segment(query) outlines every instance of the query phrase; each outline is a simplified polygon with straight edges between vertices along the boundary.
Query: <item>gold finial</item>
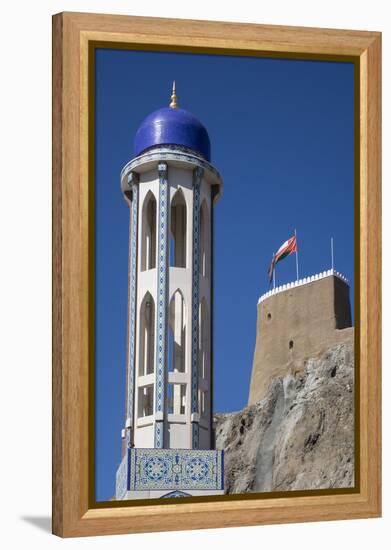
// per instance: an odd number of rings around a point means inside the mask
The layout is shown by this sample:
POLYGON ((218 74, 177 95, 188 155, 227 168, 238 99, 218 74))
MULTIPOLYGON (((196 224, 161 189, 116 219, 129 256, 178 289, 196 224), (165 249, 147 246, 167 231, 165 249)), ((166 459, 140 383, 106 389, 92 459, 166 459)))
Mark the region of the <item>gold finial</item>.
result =
POLYGON ((174 80, 173 83, 171 99, 171 102, 169 106, 169 107, 173 108, 177 108, 178 106, 177 101, 176 88, 176 84, 174 80))

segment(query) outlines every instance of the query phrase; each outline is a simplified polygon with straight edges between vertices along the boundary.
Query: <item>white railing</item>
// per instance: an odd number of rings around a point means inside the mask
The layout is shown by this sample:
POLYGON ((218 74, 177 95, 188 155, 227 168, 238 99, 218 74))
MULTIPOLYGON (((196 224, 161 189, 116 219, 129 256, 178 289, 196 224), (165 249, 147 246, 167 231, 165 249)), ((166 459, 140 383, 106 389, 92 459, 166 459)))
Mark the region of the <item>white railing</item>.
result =
POLYGON ((269 291, 261 296, 258 301, 258 304, 271 296, 290 289, 319 280, 332 275, 336 276, 347 284, 349 284, 348 279, 343 275, 335 270, 330 269, 330 270, 322 272, 318 274, 314 275, 285 284, 277 287, 269 291))

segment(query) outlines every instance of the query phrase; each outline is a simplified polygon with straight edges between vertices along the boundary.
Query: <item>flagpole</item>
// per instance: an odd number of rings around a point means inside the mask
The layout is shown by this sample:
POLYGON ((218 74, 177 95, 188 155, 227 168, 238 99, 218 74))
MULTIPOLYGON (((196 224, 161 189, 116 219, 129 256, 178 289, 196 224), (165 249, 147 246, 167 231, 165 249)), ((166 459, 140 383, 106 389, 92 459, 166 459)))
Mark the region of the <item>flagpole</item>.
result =
POLYGON ((297 233, 295 228, 294 232, 296 240, 296 268, 297 282, 299 279, 299 274, 298 259, 298 255, 297 238, 297 233))
POLYGON ((333 241, 333 237, 331 237, 331 259, 332 271, 334 271, 334 254, 333 241))
POLYGON ((273 268, 273 289, 275 289, 275 265, 273 268))

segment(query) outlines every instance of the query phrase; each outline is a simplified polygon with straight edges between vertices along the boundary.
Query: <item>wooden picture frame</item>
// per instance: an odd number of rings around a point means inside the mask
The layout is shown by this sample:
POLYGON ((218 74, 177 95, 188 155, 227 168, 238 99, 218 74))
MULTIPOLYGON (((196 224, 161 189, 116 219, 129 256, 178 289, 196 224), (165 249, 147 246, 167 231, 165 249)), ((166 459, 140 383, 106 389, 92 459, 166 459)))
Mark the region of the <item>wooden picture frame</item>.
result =
POLYGON ((378 517, 381 513, 381 391, 380 387, 381 335, 381 34, 377 32, 290 27, 75 13, 61 13, 53 17, 53 533, 63 537, 238 526, 310 521, 378 517), (209 501, 191 499, 173 503, 130 506, 117 502, 110 506, 100 506, 94 502, 92 493, 93 475, 90 465, 92 442, 89 428, 91 421, 91 378, 88 373, 92 358, 89 345, 93 315, 91 304, 91 212, 88 205, 94 175, 89 165, 91 110, 89 90, 89 72, 91 68, 91 48, 92 44, 126 44, 145 49, 164 49, 170 51, 200 51, 227 54, 323 59, 343 57, 356 63, 359 128, 356 133, 357 168, 360 188, 358 209, 360 213, 359 226, 359 298, 358 343, 359 387, 356 402, 356 416, 358 440, 357 468, 359 481, 354 490, 322 494, 311 492, 279 495, 275 493, 209 501))

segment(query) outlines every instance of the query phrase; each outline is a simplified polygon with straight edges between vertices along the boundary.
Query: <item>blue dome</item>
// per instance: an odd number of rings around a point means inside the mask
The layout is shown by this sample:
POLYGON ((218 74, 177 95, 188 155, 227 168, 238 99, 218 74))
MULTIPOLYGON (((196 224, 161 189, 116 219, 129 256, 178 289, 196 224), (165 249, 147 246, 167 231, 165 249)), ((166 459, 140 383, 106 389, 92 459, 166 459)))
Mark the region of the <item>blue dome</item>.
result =
POLYGON ((137 131, 135 138, 134 147, 136 157, 144 151, 154 146, 173 145, 177 145, 191 149, 200 154, 207 160, 210 161, 210 142, 208 134, 204 126, 190 113, 183 109, 177 108, 165 107, 153 112, 145 118, 137 131))

